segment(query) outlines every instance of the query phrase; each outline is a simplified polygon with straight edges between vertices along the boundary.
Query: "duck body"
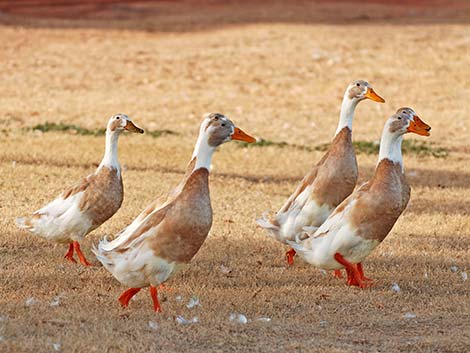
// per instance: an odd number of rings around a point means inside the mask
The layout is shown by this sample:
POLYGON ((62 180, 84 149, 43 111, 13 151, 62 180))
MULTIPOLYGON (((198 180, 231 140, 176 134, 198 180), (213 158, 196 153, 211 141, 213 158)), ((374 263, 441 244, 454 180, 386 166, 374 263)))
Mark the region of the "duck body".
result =
POLYGON ((125 130, 142 133, 143 130, 135 126, 131 120, 124 114, 117 114, 109 119, 106 131, 106 143, 105 154, 97 170, 63 192, 51 202, 35 212, 30 216, 16 219, 17 226, 54 243, 69 243, 69 249, 64 258, 72 262, 76 262, 73 256, 75 250, 82 265, 91 265, 86 259, 80 248, 79 241, 114 215, 122 205, 124 193, 120 166, 117 156, 117 146, 120 133, 125 130))
POLYGON ((408 132, 414 132, 421 135, 429 136, 430 127, 419 119, 411 108, 401 108, 386 122, 382 135, 378 162, 373 177, 342 202, 319 228, 313 232, 306 232, 297 238, 297 242, 289 242, 295 251, 307 262, 317 267, 328 270, 337 270, 345 268, 348 275, 348 284, 364 288, 368 279, 363 275, 362 262, 387 236, 406 207, 410 197, 410 188, 405 178, 401 150, 403 135, 408 132))
POLYGON ((17 219, 17 225, 47 240, 59 243, 70 243, 70 241, 80 241, 89 233, 98 227, 112 216, 121 206, 123 199, 123 187, 120 169, 101 165, 94 173, 67 189, 51 202, 33 213, 31 217, 17 219))
POLYGON ((352 141, 352 132, 348 127, 344 127, 334 138, 328 151, 313 169, 304 178, 295 191, 277 213, 270 223, 277 226, 277 228, 271 228, 269 234, 277 240, 283 243, 294 240, 296 235, 306 227, 319 227, 326 219, 340 202, 350 195, 356 185, 358 174, 358 167, 352 141))
POLYGON ((293 245, 298 254, 308 262, 317 267, 328 270, 342 269, 344 266, 335 260, 334 255, 339 252, 349 263, 360 263, 382 242, 406 207, 410 197, 410 188, 403 173, 401 165, 385 158, 378 165, 372 179, 363 185, 352 195, 340 204, 331 215, 318 229, 315 233, 301 243, 301 246, 293 245))
POLYGON ((212 224, 212 209, 210 199, 208 181, 209 171, 203 167, 192 172, 186 179, 179 193, 159 207, 152 205, 141 213, 133 223, 128 227, 113 241, 109 242, 105 240, 100 243, 96 255, 106 268, 119 281, 129 287, 139 288, 151 285, 158 286, 166 281, 173 272, 193 258, 201 247, 209 232, 212 224))

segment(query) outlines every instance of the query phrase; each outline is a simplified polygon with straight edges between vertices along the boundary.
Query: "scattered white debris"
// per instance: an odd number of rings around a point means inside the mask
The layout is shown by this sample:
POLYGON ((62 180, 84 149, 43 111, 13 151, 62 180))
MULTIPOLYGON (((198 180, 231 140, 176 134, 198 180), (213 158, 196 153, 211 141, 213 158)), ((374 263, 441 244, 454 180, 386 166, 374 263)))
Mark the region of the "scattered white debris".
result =
POLYGON ((465 281, 468 279, 468 276, 466 272, 461 272, 461 274, 460 274, 464 282, 465 281))
POLYGON ((12 161, 12 168, 15 168, 16 166, 17 161, 16 163, 16 161, 12 161))
POLYGON ((428 274, 426 271, 424 274, 424 278, 428 278, 428 274))
POLYGON ((154 330, 158 330, 159 326, 157 322, 150 320, 149 319, 148 325, 150 329, 154 330))
POLYGON ((246 324, 248 321, 247 317, 245 315, 238 313, 231 313, 229 317, 229 320, 232 321, 236 321, 242 324, 246 324))
POLYGON ((58 352, 61 350, 61 344, 59 343, 53 343, 52 345, 55 351, 58 352))
POLYGON ((176 322, 183 325, 187 325, 192 323, 196 323, 200 321, 199 320, 197 316, 192 318, 193 319, 188 320, 181 316, 177 316, 175 319, 176 322))
POLYGON ((322 269, 319 270, 319 271, 323 276, 327 276, 328 274, 326 270, 322 269))
POLYGON ((0 342, 5 340, 4 336, 0 336, 0 342))
POLYGON ((323 327, 327 326, 328 325, 328 321, 323 320, 319 322, 319 325, 323 327))
POLYGON ((411 312, 407 312, 403 317, 406 319, 412 319, 417 317, 417 315, 416 314, 411 312))
POLYGON ((33 297, 29 297, 26 301, 26 303, 25 301, 26 306, 30 306, 36 304, 38 301, 33 297))
POLYGON ((393 283, 392 287, 391 285, 391 290, 394 292, 399 293, 401 291, 400 287, 397 283, 393 283))
POLYGON ((407 176, 414 177, 418 175, 419 174, 415 171, 409 171, 407 174, 407 176))
POLYGON ((52 307, 55 307, 59 305, 60 303, 60 296, 55 296, 50 303, 51 308, 52 307))
POLYGON ((232 271, 233 270, 223 264, 220 265, 220 270, 222 273, 227 275, 231 273, 232 271))
POLYGON ((191 297, 187 305, 185 306, 190 309, 196 306, 203 306, 200 303, 199 298, 194 296, 192 297, 191 297))
POLYGON ((258 318, 254 321, 267 322, 271 322, 271 318, 267 317, 261 317, 259 318, 258 318))
POLYGON ((181 301, 182 300, 182 296, 181 295, 177 295, 175 298, 176 301, 181 301))
POLYGON ((458 271, 458 267, 456 266, 451 266, 450 269, 452 273, 456 273, 458 271))

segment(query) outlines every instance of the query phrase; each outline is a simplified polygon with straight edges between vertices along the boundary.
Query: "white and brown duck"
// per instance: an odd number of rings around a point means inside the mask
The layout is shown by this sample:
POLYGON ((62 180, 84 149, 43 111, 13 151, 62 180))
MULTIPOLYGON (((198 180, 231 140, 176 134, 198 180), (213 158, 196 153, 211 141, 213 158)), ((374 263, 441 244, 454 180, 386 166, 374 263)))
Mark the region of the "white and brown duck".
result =
POLYGON ((389 233, 397 220, 406 207, 410 196, 410 188, 405 178, 402 156, 401 146, 404 134, 410 132, 425 136, 429 136, 430 127, 421 120, 411 108, 401 108, 386 121, 381 140, 378 164, 372 179, 364 184, 339 205, 323 224, 313 233, 299 234, 297 243, 288 241, 303 260, 317 267, 327 270, 337 270, 345 268, 348 275, 348 284, 363 288, 369 285, 368 278, 364 277, 362 262, 384 239, 389 233))
MULTIPOLYGON (((256 221, 259 225, 267 230, 268 235, 284 244, 295 239, 296 234, 306 229, 313 230, 319 227, 342 201, 353 192, 358 176, 358 168, 354 148, 352 142, 352 126, 355 110, 359 102, 368 99, 383 103, 384 99, 380 97, 366 81, 356 80, 347 87, 342 102, 339 121, 337 129, 328 151, 303 179, 294 192, 274 216, 270 219, 265 215, 256 221)), ((287 264, 292 265, 296 254, 294 248, 286 252, 287 264)), ((336 276, 340 276, 340 272, 335 272, 336 276)))
POLYGON ((116 114, 109 119, 106 131, 106 144, 104 157, 95 172, 67 189, 51 202, 35 212, 30 216, 16 219, 17 226, 50 241, 69 244, 65 258, 70 261, 76 263, 74 256, 75 251, 81 264, 87 266, 91 265, 82 252, 79 243, 85 236, 97 228, 115 214, 121 206, 123 199, 123 188, 120 165, 118 159, 118 138, 123 131, 143 133, 142 129, 138 127, 124 114, 116 114))
POLYGON ((94 251, 98 259, 116 279, 129 288, 119 298, 120 304, 126 308, 130 299, 144 287, 149 287, 155 312, 161 311, 157 290, 180 266, 189 263, 204 243, 212 224, 212 211, 208 183, 209 171, 213 154, 219 145, 232 140, 255 142, 254 138, 248 135, 234 125, 228 118, 221 114, 214 113, 206 115, 202 123, 191 161, 188 165, 186 174, 181 183, 169 195, 166 201, 160 205, 155 201, 148 207, 112 241, 102 240, 94 251))

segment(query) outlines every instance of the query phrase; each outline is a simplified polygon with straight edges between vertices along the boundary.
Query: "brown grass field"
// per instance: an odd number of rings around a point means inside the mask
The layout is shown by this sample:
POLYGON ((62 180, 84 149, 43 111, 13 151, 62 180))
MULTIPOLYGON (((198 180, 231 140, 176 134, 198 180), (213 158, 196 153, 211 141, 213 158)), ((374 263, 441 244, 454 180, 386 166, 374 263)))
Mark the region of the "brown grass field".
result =
MULTIPOLYGON (((470 279, 465 280, 465 273, 470 274, 470 106, 470 3, 466 1, 375 1, 275 1, 164 1, 158 2, 84 1, 77 7, 62 1, 0 1, 0 186, 0 352, 448 352, 469 352, 470 343, 470 279), (141 292, 126 310, 120 307, 116 299, 125 288, 100 266, 86 268, 63 261, 65 250, 15 228, 14 218, 34 211, 81 177, 93 171, 103 155, 104 137, 78 133, 31 131, 33 126, 47 122, 70 124, 93 130, 104 128, 110 115, 123 111, 148 132, 167 129, 178 134, 121 136, 120 160, 124 168, 125 201, 119 212, 83 242, 86 255, 96 263, 89 248, 105 235, 115 235, 148 204, 178 183, 190 156, 203 112, 224 112, 249 134, 289 145, 246 148, 235 142, 222 146, 214 158, 210 181, 215 220, 210 235, 193 262, 167 283, 174 292, 160 292, 163 314, 154 314, 148 292, 141 292), (329 142, 336 128, 341 98, 349 81, 366 78, 387 101, 382 105, 369 101, 359 104, 354 124, 354 141, 378 141, 385 119, 401 106, 412 106, 432 128, 432 137, 406 136, 429 146, 448 150, 446 158, 408 153, 403 157, 412 191, 410 204, 388 237, 365 262, 366 274, 377 280, 372 288, 359 290, 298 260, 291 269, 284 266, 284 247, 267 237, 254 221, 265 210, 276 210, 323 152, 293 146, 312 147, 329 142), (230 313, 242 313, 250 320, 245 324, 229 321, 230 313), (185 307, 192 295, 199 298, 202 306, 190 309, 185 307), (200 321, 186 325, 174 321, 177 316, 200 321), (402 289, 397 293, 391 289, 395 282, 402 289)), ((370 178, 378 155, 359 153, 360 183, 370 178)))

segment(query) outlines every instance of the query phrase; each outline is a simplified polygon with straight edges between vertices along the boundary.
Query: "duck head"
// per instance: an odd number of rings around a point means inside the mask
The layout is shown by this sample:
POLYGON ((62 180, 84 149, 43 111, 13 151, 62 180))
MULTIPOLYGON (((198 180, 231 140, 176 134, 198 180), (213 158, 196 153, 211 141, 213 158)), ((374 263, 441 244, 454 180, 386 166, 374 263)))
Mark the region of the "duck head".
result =
POLYGON ((119 132, 128 131, 138 133, 144 133, 144 130, 136 126, 127 115, 119 113, 112 116, 109 120, 107 126, 107 131, 121 133, 119 132))
POLYGON ((222 114, 218 113, 210 113, 205 115, 200 130, 200 136, 203 136, 209 146, 214 148, 226 142, 233 140, 237 140, 251 143, 257 140, 240 129, 241 128, 236 127, 232 121, 222 114))
POLYGON ((377 94, 369 84, 369 83, 363 80, 355 80, 350 84, 346 90, 345 95, 351 100, 359 102, 365 99, 370 99, 377 102, 383 103, 386 101, 377 94))
POLYGON ((431 127, 420 119, 413 109, 408 107, 404 107, 398 109, 396 113, 391 117, 389 119, 387 123, 389 128, 389 132, 394 135, 402 135, 410 132, 415 133, 422 136, 429 136, 430 134, 431 127))

